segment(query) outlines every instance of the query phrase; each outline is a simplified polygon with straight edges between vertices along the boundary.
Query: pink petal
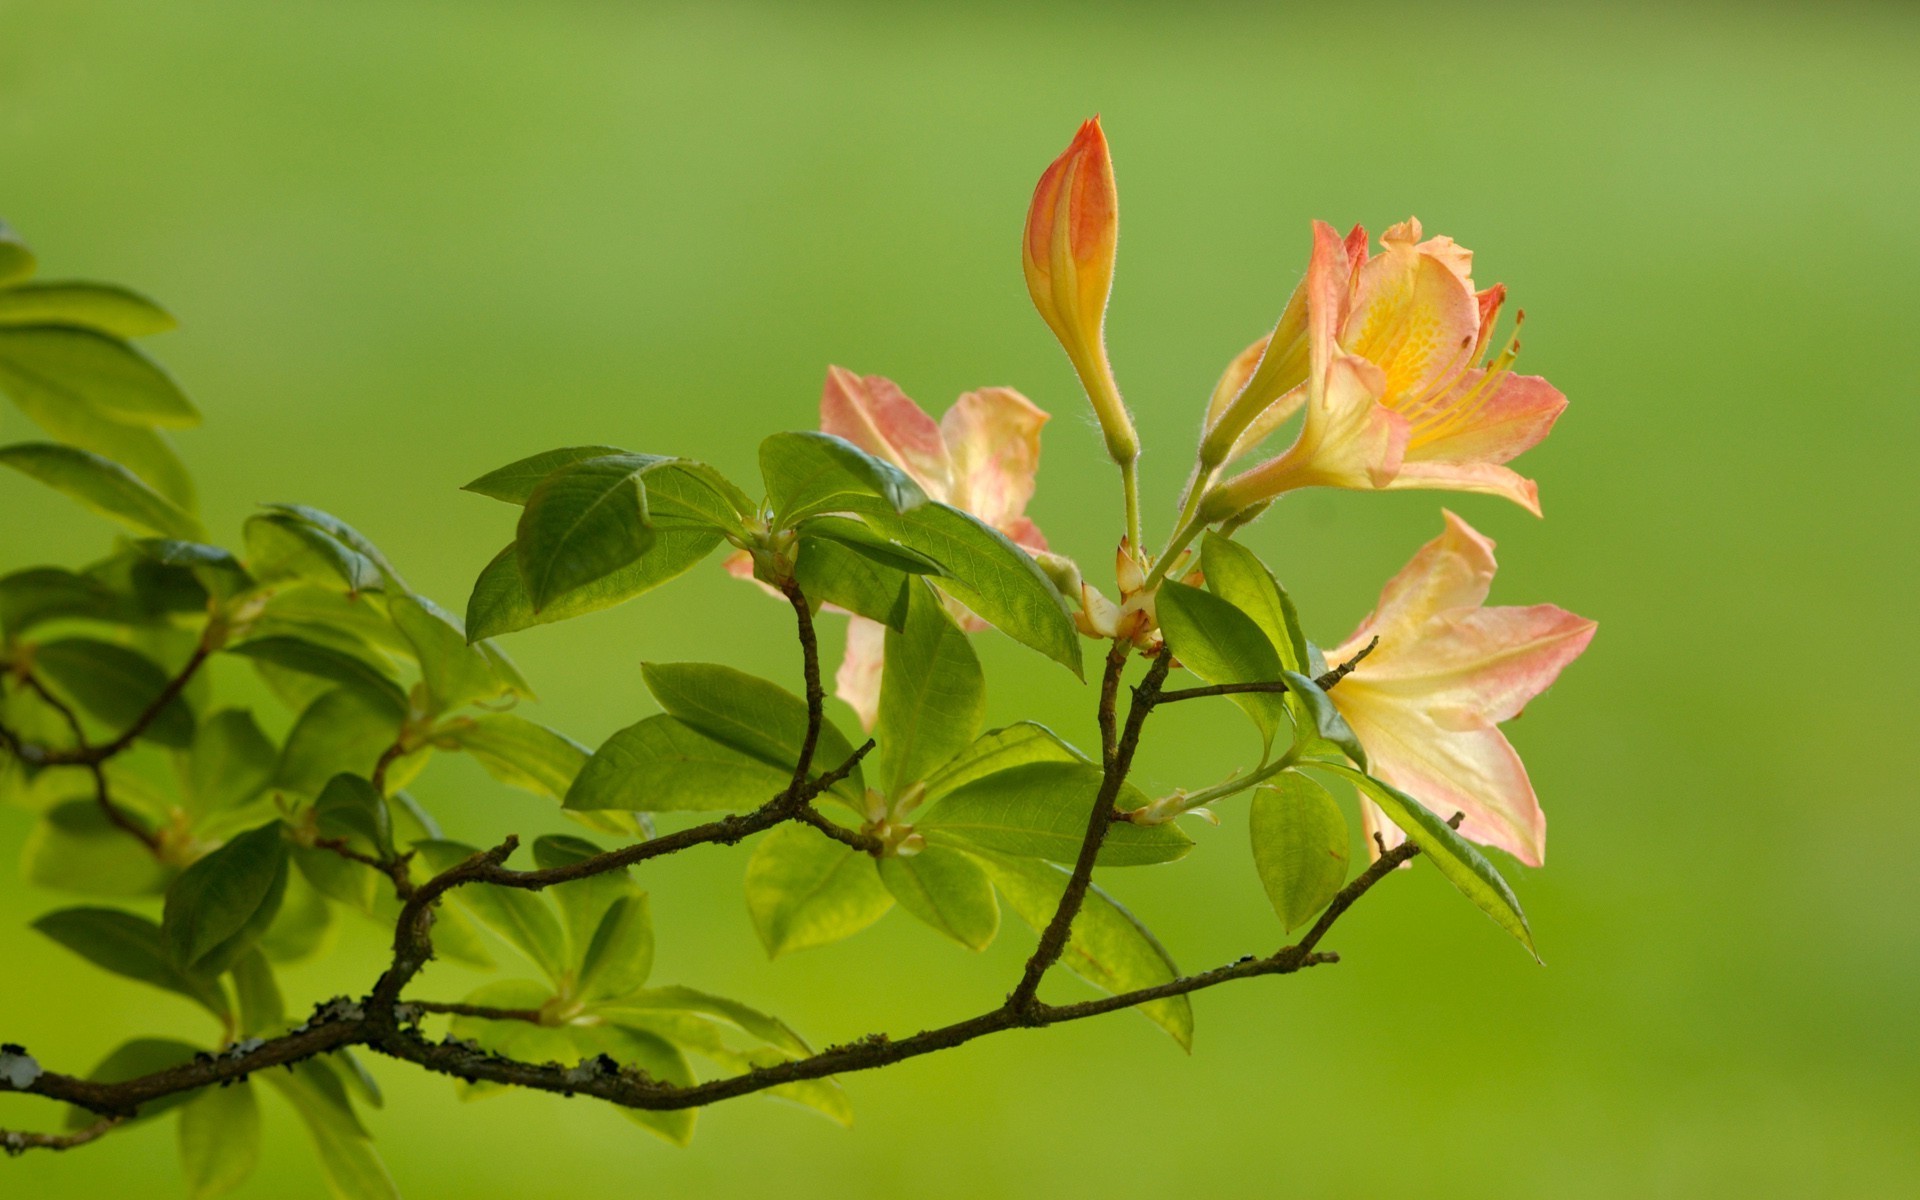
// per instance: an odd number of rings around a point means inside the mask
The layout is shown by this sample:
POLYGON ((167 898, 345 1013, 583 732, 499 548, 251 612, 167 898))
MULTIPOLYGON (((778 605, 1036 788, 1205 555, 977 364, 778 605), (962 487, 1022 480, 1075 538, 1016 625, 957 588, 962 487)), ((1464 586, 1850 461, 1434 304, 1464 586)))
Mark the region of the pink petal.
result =
POLYGON ((1475 368, 1464 373, 1449 395, 1429 407, 1429 416, 1415 418, 1410 460, 1461 463, 1505 463, 1543 440, 1567 406, 1566 396, 1540 376, 1503 375, 1493 382, 1490 391, 1480 394, 1487 384, 1486 372, 1475 368))
POLYGON ((1495 284, 1477 294, 1479 332, 1472 358, 1478 359, 1484 354, 1497 320, 1499 312, 1505 301, 1507 292, 1505 284, 1495 284))
POLYGON ((1384 644, 1360 669, 1380 669, 1373 659, 1398 653, 1397 647, 1416 641, 1424 627, 1435 615, 1446 610, 1477 607, 1486 600, 1496 569, 1494 543, 1449 511, 1443 510, 1445 526, 1441 535, 1421 548, 1384 587, 1378 604, 1347 641, 1327 654, 1329 661, 1344 661, 1377 633, 1384 644))
POLYGON ((1454 491, 1493 495, 1511 500, 1537 517, 1542 515, 1536 483, 1507 467, 1489 463, 1457 463, 1415 461, 1404 463, 1400 472, 1385 486, 1397 490, 1421 489, 1454 491))
POLYGON ((835 694, 855 710, 864 729, 871 731, 876 721, 883 673, 886 626, 859 616, 852 616, 848 626, 844 656, 835 676, 835 694))
POLYGON ((1459 832, 1470 840, 1507 851, 1527 865, 1540 866, 1544 859, 1545 818, 1521 760, 1501 732, 1492 726, 1468 730, 1441 729, 1422 712, 1369 696, 1365 687, 1350 689, 1351 677, 1336 690, 1336 702, 1368 750, 1373 774, 1412 796, 1443 819, 1465 813, 1459 832))
POLYGON ((951 465, 939 425, 892 381, 879 375, 861 377, 839 366, 831 366, 824 383, 821 404, 821 431, 843 438, 871 454, 901 467, 935 499, 944 499, 950 491, 951 465))
POLYGON ((1032 529, 1023 512, 1033 495, 1040 456, 1040 436, 1050 416, 1012 388, 990 387, 963 394, 942 418, 939 428, 951 466, 953 484, 949 502, 1010 535, 1016 522, 1032 529))

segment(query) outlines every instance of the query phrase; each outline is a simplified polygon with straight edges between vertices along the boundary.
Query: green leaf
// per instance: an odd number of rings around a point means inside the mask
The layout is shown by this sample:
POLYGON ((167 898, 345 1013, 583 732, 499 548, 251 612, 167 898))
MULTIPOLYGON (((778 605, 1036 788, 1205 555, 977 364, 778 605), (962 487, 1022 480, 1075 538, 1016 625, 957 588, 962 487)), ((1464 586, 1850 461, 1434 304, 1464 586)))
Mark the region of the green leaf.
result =
MULTIPOLYGON (((1168 579, 1159 588, 1156 610, 1165 639, 1182 665, 1209 684, 1279 681, 1283 667, 1273 646, 1252 618, 1224 599, 1168 579)), ((1250 716, 1262 735, 1263 749, 1270 748, 1274 735, 1286 716, 1283 694, 1245 693, 1229 697, 1250 716)))
POLYGON ((0 325, 0 389, 14 395, 29 394, 57 403, 85 402, 128 422, 185 428, 199 423, 200 414, 170 375, 148 356, 120 339, 87 329, 56 325, 0 325))
POLYGON ((1203 561, 1207 587, 1217 596, 1238 608, 1255 622, 1279 654, 1282 667, 1299 673, 1308 671, 1306 642, 1295 607, 1284 588, 1251 550, 1210 530, 1203 539, 1203 561))
POLYGON ((926 494, 901 469, 865 453, 844 439, 817 432, 791 432, 772 435, 761 443, 759 458, 777 528, 790 528, 807 517, 825 513, 851 511, 874 499, 898 514, 927 504, 926 494))
POLYGON ((803 536, 799 538, 793 576, 808 600, 817 608, 820 604, 832 604, 895 629, 902 628, 907 620, 910 576, 831 539, 803 536))
POLYGON ((604 578, 641 558, 654 542, 643 475, 668 460, 659 456, 634 454, 588 459, 560 469, 541 482, 531 494, 519 521, 515 542, 517 562, 531 603, 537 612, 562 594, 604 578))
MULTIPOLYGON (((128 1040, 104 1057, 86 1077, 91 1081, 105 1083, 123 1082, 183 1065, 193 1059, 200 1051, 195 1045, 171 1039, 143 1037, 128 1040)), ((181 1092, 153 1100, 142 1105, 130 1121, 144 1121, 188 1102, 199 1093, 181 1092)), ((98 1114, 72 1105, 68 1110, 65 1123, 70 1130, 84 1128, 98 1119, 98 1114)))
POLYGON ((747 866, 745 884, 748 908, 757 932, 770 957, 837 941, 860 931, 884 915, 894 902, 874 870, 873 860, 803 826, 779 825, 770 831, 756 849, 747 866))
POLYGON ((588 757, 587 748, 555 731, 514 714, 490 714, 478 717, 457 719, 440 730, 436 736, 471 754, 489 774, 501 782, 559 802, 565 797, 588 757))
POLYGON ((229 970, 240 1013, 240 1032, 252 1035, 270 1033, 286 1026, 286 1014, 283 996, 266 955, 257 946, 238 957, 229 970))
POLYGON ((435 712, 449 712, 474 702, 492 700, 520 690, 524 682, 503 655, 485 642, 469 645, 462 622, 423 597, 403 593, 390 599, 391 619, 413 646, 435 712), (502 677, 501 664, 511 673, 502 677))
POLYGON ((0 220, 0 284, 12 285, 31 277, 37 265, 33 254, 16 231, 0 220))
MULTIPOLYGON (((386 884, 381 874, 363 864, 351 861, 329 851, 295 845, 290 852, 291 860, 301 878, 317 893, 329 900, 347 906, 368 916, 374 916, 382 898, 386 884)), ((441 930, 436 926, 436 948, 439 948, 441 930)), ((450 910, 442 908, 442 918, 450 910)))
POLYGON ((1342 764, 1319 762, 1312 764, 1348 780, 1377 805, 1436 866, 1454 887, 1465 895, 1538 958, 1525 915, 1506 881, 1482 854, 1441 819, 1401 790, 1342 764))
MULTIPOLYGON (((328 780, 342 771, 369 776, 383 753, 396 741, 407 713, 379 696, 340 687, 321 696, 304 709, 286 738, 275 772, 273 786, 304 796, 317 796, 328 780)), ((405 772, 390 770, 388 776, 389 787, 403 787, 405 772)))
POLYGON ((233 554, 221 548, 201 543, 169 539, 140 539, 131 544, 133 550, 150 561, 164 566, 186 569, 207 593, 211 597, 224 603, 254 588, 255 582, 233 554))
MULTIPOLYGON (((557 985, 563 984, 568 976, 565 936, 551 906, 534 892, 485 884, 474 884, 453 890, 453 897, 479 921, 521 951, 557 985)), ((474 847, 453 841, 427 840, 413 844, 427 865, 435 872, 446 870, 477 853, 474 847)))
POLYGON ((1091 759, 1061 739, 1047 727, 1033 722, 1021 722, 982 734, 925 781, 925 797, 931 801, 978 779, 1019 766, 1039 762, 1092 764, 1091 759))
POLYGON ((359 852, 380 857, 392 856, 393 850, 391 819, 386 801, 368 780, 357 775, 343 772, 332 777, 323 788, 313 806, 315 831, 321 838, 342 839, 359 852))
POLYGON ((518 505, 525 505, 539 484, 557 470, 590 459, 626 455, 631 453, 618 447, 595 445, 558 448, 527 457, 487 473, 463 486, 461 490, 518 505))
POLYGON ((1288 933, 1325 907, 1344 885, 1348 867, 1348 826, 1334 798, 1321 785, 1297 773, 1284 772, 1270 785, 1256 789, 1250 805, 1250 833, 1254 862, 1261 884, 1288 933))
MULTIPOLYGON (((914 826, 932 843, 1070 863, 1077 860, 1103 776, 1099 767, 1077 762, 1032 762, 982 777, 950 792, 916 821, 914 826)), ((1117 820, 1111 824, 1096 861, 1103 866, 1132 866, 1171 862, 1183 857, 1193 848, 1193 841, 1173 823, 1142 825, 1117 820)), ((1123 811, 1143 806, 1148 798, 1128 784, 1117 802, 1123 811)))
POLYGON ((889 797, 898 797, 966 747, 981 730, 986 704, 984 673, 969 640, 948 615, 944 606, 925 585, 911 587, 909 615, 904 631, 886 633, 882 687, 874 736, 879 750, 879 788, 889 797))
POLYGON ((355 528, 332 514, 305 505, 285 503, 269 503, 261 506, 270 514, 292 522, 327 538, 371 563, 383 580, 397 590, 408 590, 390 562, 374 543, 355 528))
MULTIPOLYGON (((586 1051, 604 1053, 624 1066, 638 1067, 660 1082, 682 1087, 690 1086, 697 1080, 684 1054, 668 1041, 646 1030, 610 1024, 578 1031, 580 1043, 586 1051)), ((621 1115, 677 1146, 686 1146, 690 1141, 695 1127, 697 1110, 691 1109, 653 1111, 621 1107, 621 1115)))
MULTIPOLYGON (((41 644, 35 648, 33 662, 38 671, 88 712, 119 731, 132 725, 165 690, 171 677, 154 661, 122 645, 86 638, 67 638, 41 644)), ((186 748, 194 738, 194 716, 183 697, 174 697, 141 734, 147 739, 173 748, 186 748)))
POLYGON ((802 1056, 811 1052, 809 1045, 784 1022, 738 1001, 679 985, 643 989, 612 1002, 596 1005, 595 1010, 616 1019, 626 1015, 664 1011, 694 1013, 727 1025, 794 1056, 802 1056))
POLYGON ((227 998, 214 974, 181 969, 167 954, 161 927, 146 918, 112 908, 76 907, 49 912, 32 923, 34 929, 104 970, 184 996, 224 1020, 231 1013, 227 998))
MULTIPOLYGON (((301 869, 289 875, 287 892, 273 923, 261 937, 259 947, 271 961, 282 963, 296 963, 312 958, 326 946, 333 928, 333 910, 326 897, 308 881, 301 860, 302 854, 317 855, 325 852, 296 849, 292 850, 295 865, 301 869)), ((440 929, 436 927, 436 944, 440 941, 440 929)))
POLYGON ((338 1200, 399 1200, 399 1193, 354 1112, 341 1084, 326 1062, 311 1059, 295 1065, 290 1072, 275 1070, 261 1076, 284 1095, 305 1122, 326 1178, 330 1193, 338 1200))
POLYGON ((203 816, 240 807, 257 797, 271 780, 279 753, 248 710, 225 709, 200 722, 185 760, 183 774, 183 794, 189 814, 203 816))
POLYGON ((1365 770, 1367 763, 1366 753, 1357 736, 1331 700, 1315 681, 1304 675, 1282 671, 1282 677, 1288 685, 1288 695, 1297 712, 1304 715, 1303 725, 1309 726, 1298 731, 1301 753, 1318 753, 1316 741, 1330 744, 1365 770))
MULTIPOLYGON (((667 713, 708 737, 790 775, 798 759, 809 719, 805 702, 772 682, 720 665, 693 663, 642 663, 642 675, 648 687, 667 713)), ((851 744, 830 720, 823 720, 810 773, 814 777, 839 766, 853 756, 851 744)), ((864 801, 864 778, 858 766, 830 792, 859 810, 864 801)))
POLYGON ((466 619, 468 638, 477 640, 576 617, 613 607, 682 575, 708 556, 723 539, 719 531, 703 527, 656 528, 651 549, 636 561, 604 577, 561 595, 537 611, 529 597, 516 560, 516 546, 509 546, 494 557, 477 580, 468 605, 466 619))
POLYGON ((344 636, 325 643, 287 635, 271 635, 251 638, 225 647, 227 652, 364 693, 391 706, 404 708, 407 702, 406 693, 390 670, 369 647, 356 653, 342 647, 351 644, 344 636))
POLYGON ((1032 558, 1002 534, 965 512, 940 503, 930 502, 898 514, 876 505, 862 510, 870 527, 939 565, 943 573, 937 584, 984 620, 1015 639, 1082 675, 1081 647, 1065 600, 1032 558))
POLYGON ((250 567, 262 581, 300 580, 326 587, 343 587, 350 593, 381 589, 385 579, 375 562, 322 530, 285 513, 273 512, 251 515, 243 525, 243 537, 250 567))
POLYGON ((10 397, 21 412, 55 440, 91 452, 125 467, 163 496, 187 512, 195 510, 196 492, 191 476, 166 433, 141 424, 127 424, 95 406, 75 398, 56 398, 38 391, 24 391, 10 397))
POLYGON ((164 333, 176 328, 176 320, 150 299, 122 286, 87 282, 42 282, 22 284, 0 292, 0 326, 48 324, 85 327, 123 339, 164 333))
MULTIPOLYGON (((558 904, 565 919, 574 972, 572 995, 592 1002, 625 995, 641 988, 651 972, 654 945, 650 906, 646 895, 634 882, 628 869, 620 869, 557 885, 546 890, 558 904)), ((543 870, 571 865, 600 855, 602 848, 580 837, 549 835, 537 839, 533 847, 535 861, 543 870)))
POLYGON ((204 534, 195 518, 136 477, 129 469, 87 450, 50 443, 19 443, 0 448, 0 466, 11 467, 77 500, 85 506, 139 533, 197 541, 204 534))
POLYGON ((100 580, 59 568, 45 567, 22 570, 0 578, 0 628, 11 641, 44 623, 72 619, 125 625, 143 620, 144 615, 132 599, 115 591, 100 580))
POLYGON ((226 1194, 246 1182, 257 1164, 261 1137, 260 1108, 248 1081, 242 1080, 226 1086, 205 1088, 194 1094, 182 1112, 178 1127, 178 1145, 183 1177, 190 1197, 201 1200, 226 1194))
POLYGON ((757 807, 781 792, 791 780, 791 768, 784 770, 716 741, 671 716, 655 715, 615 733, 587 760, 565 797, 564 807, 574 810, 622 810, 647 812, 741 810, 757 807))
POLYGON ((979 951, 991 943, 999 928, 999 909, 990 879, 976 861, 961 852, 931 844, 911 857, 888 856, 878 860, 880 880, 903 908, 934 929, 969 948, 979 951))
POLYGON ((856 553, 878 565, 903 574, 940 575, 940 566, 926 557, 875 532, 860 520, 842 516, 824 515, 809 518, 796 528, 802 540, 830 541, 856 553))
POLYGON ((48 808, 31 832, 22 851, 22 873, 27 882, 37 886, 95 896, 130 896, 156 894, 163 890, 173 874, 145 846, 107 819, 95 800, 73 799, 48 808))
MULTIPOLYGON (((1179 970, 1166 950, 1137 918, 1099 887, 1090 885, 1081 910, 1071 926, 1068 944, 1061 961, 1073 972, 1100 989, 1117 994, 1166 983, 1179 977, 1179 970)), ((1049 925, 1070 875, 1064 868, 1033 860, 980 855, 981 862, 1014 911, 1037 932, 1049 925)), ((1189 998, 1183 995, 1140 1004, 1139 1011, 1167 1031, 1185 1049, 1191 1050, 1193 1020, 1189 998)))
POLYGON ((270 926, 285 894, 289 862, 281 823, 277 819, 237 836, 188 867, 167 891, 161 930, 171 959, 184 970, 217 973, 224 970, 270 926))

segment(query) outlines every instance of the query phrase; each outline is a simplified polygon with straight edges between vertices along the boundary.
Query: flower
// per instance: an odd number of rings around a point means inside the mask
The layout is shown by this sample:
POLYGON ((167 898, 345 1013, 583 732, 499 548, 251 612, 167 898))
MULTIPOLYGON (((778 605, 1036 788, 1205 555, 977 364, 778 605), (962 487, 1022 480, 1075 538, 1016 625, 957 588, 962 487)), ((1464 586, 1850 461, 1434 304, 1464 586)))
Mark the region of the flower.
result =
POLYGON ((1215 389, 1200 464, 1210 472, 1246 452, 1304 406, 1301 434, 1287 452, 1214 488, 1203 511, 1217 521, 1296 487, 1327 486, 1364 489, 1433 488, 1501 495, 1540 515, 1536 485, 1504 464, 1545 437, 1566 404, 1564 396, 1540 377, 1512 375, 1518 340, 1479 367, 1506 293, 1501 284, 1476 292, 1471 275, 1471 254, 1445 236, 1422 240, 1421 224, 1412 218, 1382 235, 1380 252, 1369 257, 1367 231, 1358 226, 1344 239, 1318 221, 1308 274, 1272 334, 1237 356, 1215 389))
MULTIPOLYGON (((879 375, 863 376, 832 365, 824 383, 821 404, 821 429, 901 468, 933 499, 970 512, 1031 553, 1045 553, 1047 540, 1024 512, 1034 492, 1040 452, 1040 432, 1050 416, 1012 388, 989 387, 962 394, 937 423, 893 381, 879 375)), ((876 720, 884 652, 884 625, 856 615, 851 618, 845 655, 835 678, 836 694, 853 707, 869 730, 876 720)), ((752 558, 742 551, 729 559, 728 569, 737 576, 752 578, 752 558)), ((955 614, 964 629, 979 630, 987 625, 957 605, 955 614)))
POLYGON ((1138 458, 1138 439, 1112 373, 1104 346, 1104 320, 1114 272, 1117 235, 1117 196, 1108 146, 1097 116, 1083 123, 1070 145, 1042 174, 1031 201, 1023 243, 1023 266, 1032 301, 1065 350, 1092 402, 1111 457, 1124 466, 1138 458))
MULTIPOLYGON (((1596 623, 1554 606, 1483 607, 1496 567, 1492 542, 1448 511, 1443 535, 1424 546, 1384 588, 1377 607, 1343 645, 1327 652, 1330 662, 1345 662, 1377 635, 1380 643, 1329 694, 1367 749, 1373 773, 1445 817, 1465 813, 1459 832, 1470 839, 1505 850, 1532 867, 1544 860, 1545 819, 1522 762, 1497 725, 1518 715, 1591 642, 1596 623)), ((1363 821, 1370 841, 1377 831, 1392 844, 1404 839, 1372 802, 1363 800, 1363 821)))

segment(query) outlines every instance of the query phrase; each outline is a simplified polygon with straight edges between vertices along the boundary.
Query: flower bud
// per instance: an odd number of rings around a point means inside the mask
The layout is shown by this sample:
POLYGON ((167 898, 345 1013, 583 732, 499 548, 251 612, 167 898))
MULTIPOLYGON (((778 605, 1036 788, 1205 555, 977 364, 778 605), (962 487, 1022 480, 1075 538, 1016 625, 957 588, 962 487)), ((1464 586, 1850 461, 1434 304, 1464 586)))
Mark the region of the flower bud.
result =
POLYGON ((1037 184, 1030 207, 1023 245, 1023 265, 1029 290, 1036 307, 1066 351, 1094 407, 1111 457, 1124 466, 1138 457, 1138 439, 1115 382, 1104 346, 1104 318, 1113 276, 1117 234, 1117 197, 1107 143, 1097 117, 1085 122, 1066 151, 1049 166, 1037 184))

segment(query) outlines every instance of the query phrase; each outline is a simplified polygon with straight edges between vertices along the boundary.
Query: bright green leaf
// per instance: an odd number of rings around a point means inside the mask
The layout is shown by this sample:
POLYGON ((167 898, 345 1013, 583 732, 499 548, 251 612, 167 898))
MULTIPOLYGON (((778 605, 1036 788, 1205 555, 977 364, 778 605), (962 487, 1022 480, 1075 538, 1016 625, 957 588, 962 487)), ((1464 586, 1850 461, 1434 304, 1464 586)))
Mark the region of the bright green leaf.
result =
MULTIPOLYGON (((91 1081, 105 1083, 123 1082, 183 1065, 201 1051, 191 1044, 172 1039, 141 1037, 124 1042, 99 1062, 87 1077, 91 1081)), ((196 1092, 182 1092, 158 1098, 141 1106, 131 1121, 144 1121, 188 1102, 196 1096, 196 1092)), ((72 1105, 68 1110, 65 1123, 70 1130, 83 1128, 98 1120, 98 1114, 72 1105)))
POLYGON ((887 796, 899 797, 970 744, 981 729, 986 705, 984 673, 969 640, 926 586, 916 583, 910 590, 909 616, 903 631, 888 630, 875 736, 879 760, 877 785, 887 796))
POLYGON ((561 595, 536 612, 520 574, 514 546, 505 548, 490 562, 476 582, 466 613, 467 635, 472 639, 489 638, 535 626, 564 620, 613 607, 680 576, 707 557, 722 540, 720 532, 705 527, 657 528, 651 548, 638 560, 599 579, 561 595))
POLYGON ((233 1191, 247 1180, 257 1164, 261 1137, 260 1108, 248 1081, 243 1080, 221 1087, 209 1087, 195 1093, 182 1112, 177 1131, 182 1173, 190 1198, 205 1200, 233 1191))
MULTIPOLYGON (((1034 762, 986 775, 950 792, 917 819, 914 826, 932 843, 1070 863, 1077 860, 1103 776, 1099 767, 1076 762, 1034 762)), ((1173 823, 1143 825, 1119 820, 1111 823, 1097 860, 1103 866, 1131 866, 1170 862, 1183 857, 1193 848, 1193 841, 1173 823)), ((1146 797, 1130 785, 1122 789, 1118 804, 1124 812, 1145 804, 1146 797)))
POLYGON ((574 810, 624 810, 644 812, 742 810, 760 806, 781 792, 789 784, 792 773, 736 750, 667 715, 655 715, 615 733, 596 751, 582 768, 565 798, 565 807, 574 810))
POLYGON ((261 1076, 287 1098, 306 1124, 332 1195, 338 1200, 399 1200, 399 1193, 355 1114, 340 1082, 325 1061, 314 1059, 296 1064, 291 1071, 274 1070, 261 1076))
POLYGON ((1267 895, 1288 933, 1328 905, 1345 881, 1348 864, 1348 827, 1336 801, 1321 785, 1297 773, 1284 772, 1269 785, 1256 790, 1250 805, 1250 835, 1255 867, 1267 895))
POLYGON ((239 1010, 239 1031, 252 1036, 276 1032, 287 1023, 284 1000, 267 955, 257 946, 239 956, 229 969, 239 1010))
POLYGON ((589 445, 556 449, 527 457, 487 473, 463 486, 461 490, 518 505, 525 505, 539 484, 557 470, 589 459, 629 455, 629 451, 610 446, 589 445))
MULTIPOLYGON (((640 1068, 656 1081, 681 1087, 690 1086, 697 1080, 684 1054, 670 1042, 644 1029, 609 1024, 579 1031, 578 1040, 587 1053, 604 1053, 622 1065, 640 1068)), ((654 1111, 621 1107, 621 1115, 677 1146, 686 1146, 691 1139, 696 1121, 696 1109, 654 1111)))
POLYGON ((659 456, 632 454, 589 459, 561 468, 542 481, 530 496, 518 523, 515 545, 518 567, 536 613, 562 594, 602 579, 641 558, 654 542, 643 475, 668 460, 659 456))
POLYGON ((22 852, 21 869, 26 881, 37 886, 95 896, 131 896, 161 893, 172 876, 171 870, 158 862, 146 847, 108 819, 93 799, 73 799, 49 807, 29 835, 22 852))
POLYGON ((56 441, 87 450, 126 468, 161 495, 190 514, 196 506, 196 490, 190 474, 167 433, 141 424, 128 424, 89 403, 72 397, 58 398, 39 391, 21 391, 10 396, 17 408, 56 441))
POLYGON ((1301 723, 1311 727, 1299 730, 1298 737, 1302 753, 1317 752, 1316 741, 1330 744, 1365 770, 1367 763, 1366 753, 1357 736, 1331 700, 1315 681, 1304 675, 1282 671, 1282 677, 1288 685, 1288 695, 1294 711, 1305 716, 1301 723))
POLYGON ((276 820, 237 836, 188 867, 168 888, 162 920, 162 935, 172 960, 183 969, 220 973, 251 945, 272 923, 284 896, 289 866, 288 850, 281 823, 276 820))
POLYGON ((167 332, 177 327, 173 317, 148 298, 121 286, 87 282, 41 282, 23 284, 0 291, 0 326, 47 324, 84 327, 121 338, 134 338, 167 332))
MULTIPOLYGON (((1160 586, 1156 609, 1166 641, 1182 665, 1209 684, 1280 681, 1282 665, 1273 645, 1252 618, 1229 602, 1204 591, 1168 579, 1160 586)), ((1240 693, 1229 697, 1253 719, 1267 748, 1286 715, 1282 693, 1240 693)))
POLYGON ((330 644, 287 635, 253 637, 225 648, 227 652, 372 695, 392 706, 405 707, 406 693, 390 670, 368 647, 363 653, 354 653, 342 648, 339 639, 330 644))
MULTIPOLYGON (((321 696, 303 711, 286 738, 274 776, 274 786, 305 796, 317 796, 328 780, 342 771, 371 777, 375 764, 398 737, 406 712, 380 696, 341 687, 321 696)), ((405 772, 389 770, 389 787, 403 786, 405 772)))
POLYGON ((1091 764, 1092 760, 1064 741, 1045 726, 1032 722, 1019 722, 981 735, 946 763, 925 781, 925 796, 930 801, 983 777, 1030 763, 1045 762, 1091 764))
POLYGON ((87 450, 50 443, 20 443, 0 448, 0 466, 8 466, 76 499, 85 506, 140 533, 191 540, 204 536, 201 526, 194 517, 134 475, 128 468, 87 450))
POLYGON ((0 389, 12 394, 33 394, 54 402, 85 402, 129 422, 171 427, 188 427, 199 423, 200 415, 180 387, 162 367, 138 349, 115 337, 92 330, 60 325, 0 325, 0 389))
MULTIPOLYGON (((791 773, 797 761, 809 720, 805 702, 772 682, 721 665, 693 663, 644 663, 641 671, 648 687, 667 713, 703 734, 768 765, 791 773)), ((852 757, 852 745, 830 720, 823 720, 810 773, 815 776, 836 768, 852 757)), ((857 765, 849 777, 836 784, 830 792, 858 809, 864 801, 864 776, 857 765)))
POLYGON ((114 909, 79 906, 47 913, 32 923, 33 928, 102 969, 187 997, 224 1020, 231 1010, 225 993, 212 973, 184 970, 169 957, 160 926, 144 917, 114 909))
POLYGON ((258 796, 271 780, 278 758, 277 750, 248 710, 225 709, 200 722, 183 766, 183 795, 190 813, 201 816, 241 807, 258 796))
POLYGON ((845 939, 881 918, 894 902, 879 880, 872 859, 801 825, 780 825, 771 830, 762 840, 747 865, 745 885, 749 913, 769 957, 845 939))
POLYGON ((1307 671, 1306 643, 1295 607, 1286 591, 1251 549, 1209 530, 1203 541, 1203 562, 1207 587, 1218 597, 1234 605, 1255 622, 1279 654, 1282 666, 1291 671, 1307 671))
POLYGON ((900 469, 868 454, 841 438, 818 432, 791 432, 772 435, 760 444, 760 464, 777 527, 790 528, 807 517, 825 513, 849 511, 876 500, 895 513, 909 511, 927 503, 926 494, 900 469))
POLYGON ((472 755, 492 776, 502 782, 560 802, 565 797, 589 755, 585 747, 555 731, 514 714, 501 713, 459 719, 442 728, 439 736, 472 755))
POLYGON ((358 775, 344 772, 331 777, 313 804, 315 831, 322 838, 343 840, 360 853, 386 858, 393 853, 391 818, 386 801, 368 780, 358 775))
POLYGON ((962 852, 931 844, 911 857, 888 856, 879 860, 879 876, 887 889, 903 908, 939 932, 974 950, 985 949, 999 929, 999 909, 989 877, 976 861, 962 852))
MULTIPOLYGON (((523 953, 558 985, 568 977, 565 935, 550 903, 534 892, 485 884, 472 884, 455 890, 451 895, 476 918, 523 953)), ((477 853, 474 847, 453 841, 431 840, 415 843, 414 847, 429 868, 437 872, 446 870, 477 853)))

